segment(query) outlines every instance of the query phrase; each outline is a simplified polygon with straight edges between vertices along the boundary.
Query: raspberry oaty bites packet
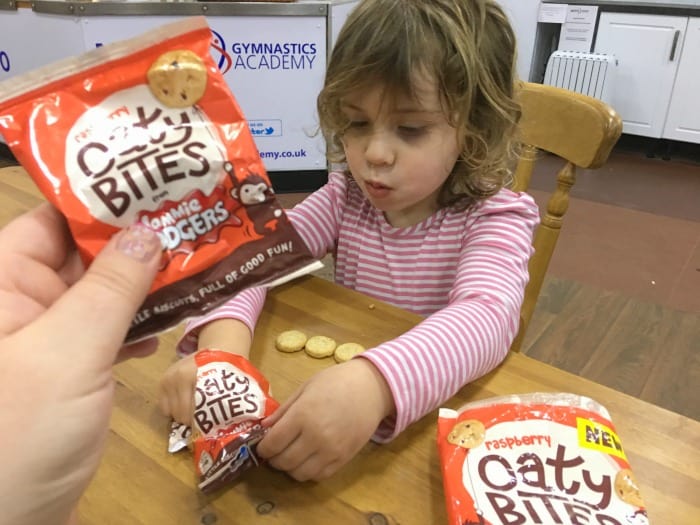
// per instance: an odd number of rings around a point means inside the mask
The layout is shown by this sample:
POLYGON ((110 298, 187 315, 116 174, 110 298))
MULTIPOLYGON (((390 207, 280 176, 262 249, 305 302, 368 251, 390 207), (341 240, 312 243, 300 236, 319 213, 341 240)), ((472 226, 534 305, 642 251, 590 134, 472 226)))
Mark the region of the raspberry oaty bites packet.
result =
POLYGON ((120 41, 0 83, 0 133, 48 200, 63 213, 86 266, 118 230, 138 222, 159 233, 163 247, 162 264, 151 291, 132 324, 126 341, 136 341, 174 326, 186 318, 206 312, 247 286, 272 282, 312 268, 313 258, 278 204, 244 116, 210 54, 211 32, 203 16, 176 22, 133 39, 120 41))
POLYGON ((638 485, 606 409, 592 399, 568 393, 533 393, 492 398, 468 404, 458 410, 440 409, 438 425, 438 448, 441 462, 449 525, 648 525, 648 518, 638 485))

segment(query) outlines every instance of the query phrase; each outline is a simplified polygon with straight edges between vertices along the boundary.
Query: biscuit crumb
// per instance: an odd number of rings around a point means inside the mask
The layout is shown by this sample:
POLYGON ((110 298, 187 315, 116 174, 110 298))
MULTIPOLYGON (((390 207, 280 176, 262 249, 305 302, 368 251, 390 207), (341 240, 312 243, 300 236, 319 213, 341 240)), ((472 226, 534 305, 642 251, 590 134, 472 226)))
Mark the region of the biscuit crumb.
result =
POLYGON ((368 308, 371 310, 375 309, 375 305, 376 304, 372 303, 370 304, 369 304, 368 308))

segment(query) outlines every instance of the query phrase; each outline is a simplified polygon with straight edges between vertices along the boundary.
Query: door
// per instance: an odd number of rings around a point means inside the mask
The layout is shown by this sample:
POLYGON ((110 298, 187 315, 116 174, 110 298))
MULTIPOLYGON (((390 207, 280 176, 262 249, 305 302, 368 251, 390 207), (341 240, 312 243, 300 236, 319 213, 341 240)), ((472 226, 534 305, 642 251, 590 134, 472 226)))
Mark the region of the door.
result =
POLYGON ((688 21, 687 17, 624 13, 603 12, 600 16, 598 31, 595 43, 595 52, 614 54, 618 60, 618 66, 615 89, 611 99, 611 104, 623 119, 625 133, 660 138, 663 133, 684 35, 688 21))
POLYGON ((694 17, 689 20, 673 91, 669 110, 663 135, 666 138, 696 143, 700 143, 700 18, 694 17))

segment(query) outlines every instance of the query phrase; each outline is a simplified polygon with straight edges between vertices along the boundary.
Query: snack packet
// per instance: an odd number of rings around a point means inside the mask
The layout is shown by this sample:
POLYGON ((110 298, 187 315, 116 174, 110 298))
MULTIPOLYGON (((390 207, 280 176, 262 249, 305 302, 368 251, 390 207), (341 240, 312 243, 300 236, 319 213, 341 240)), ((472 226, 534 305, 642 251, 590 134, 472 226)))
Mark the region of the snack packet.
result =
POLYGON ((450 525, 480 524, 485 525, 557 524, 640 525, 649 523, 639 489, 607 410, 592 399, 568 393, 533 393, 492 398, 468 404, 457 410, 439 409, 438 444, 448 516, 450 525))
POLYGON ((255 452, 255 447, 264 435, 265 431, 260 422, 275 411, 280 405, 271 397, 269 383, 257 369, 245 358, 226 352, 208 349, 199 351, 195 356, 197 371, 193 428, 174 422, 171 429, 169 444, 169 451, 174 453, 190 445, 193 449, 195 469, 199 480, 199 489, 206 493, 213 492, 237 478, 246 470, 261 463, 255 452))
POLYGON ((211 32, 203 16, 172 23, 132 39, 120 41, 0 83, 0 133, 48 200, 64 214, 84 263, 88 265, 115 232, 138 222, 159 233, 163 247, 161 266, 150 293, 134 319, 126 342, 142 339, 216 307, 241 289, 314 269, 312 256, 278 204, 243 113, 210 55, 211 32))

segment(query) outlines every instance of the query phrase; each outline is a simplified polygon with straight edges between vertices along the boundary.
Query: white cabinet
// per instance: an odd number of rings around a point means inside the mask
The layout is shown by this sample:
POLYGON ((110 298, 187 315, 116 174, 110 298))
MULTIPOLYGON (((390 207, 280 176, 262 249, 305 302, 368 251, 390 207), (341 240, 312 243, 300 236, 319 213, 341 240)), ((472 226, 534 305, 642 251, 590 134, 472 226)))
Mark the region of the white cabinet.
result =
POLYGON ((694 17, 689 19, 674 88, 663 134, 665 138, 697 143, 700 143, 700 18, 694 17))
MULTIPOLYGON (((594 52, 613 54, 618 60, 618 66, 615 90, 610 103, 621 115, 626 133, 658 138, 662 137, 670 103, 688 21, 688 17, 626 13, 603 12, 600 16, 594 52)), ((692 71, 696 78, 698 71, 692 71)))

